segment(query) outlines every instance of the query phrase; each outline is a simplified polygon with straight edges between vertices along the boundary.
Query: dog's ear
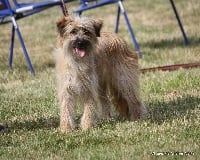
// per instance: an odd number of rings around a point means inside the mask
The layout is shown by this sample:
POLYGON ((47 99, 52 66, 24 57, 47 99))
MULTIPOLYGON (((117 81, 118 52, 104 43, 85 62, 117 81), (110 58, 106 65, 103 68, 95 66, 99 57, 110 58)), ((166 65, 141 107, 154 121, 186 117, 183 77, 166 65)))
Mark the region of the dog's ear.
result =
POLYGON ((63 37, 64 32, 64 28, 66 24, 66 20, 63 16, 63 18, 59 20, 56 24, 57 26, 57 30, 61 38, 62 37, 63 37))
POLYGON ((71 22, 71 21, 70 17, 64 17, 62 18, 56 23, 58 32, 61 38, 62 37, 63 37, 65 30, 64 29, 69 22, 71 22))
POLYGON ((94 29, 95 27, 95 32, 97 37, 100 37, 100 32, 103 25, 103 20, 99 19, 97 19, 96 21, 95 19, 94 29))

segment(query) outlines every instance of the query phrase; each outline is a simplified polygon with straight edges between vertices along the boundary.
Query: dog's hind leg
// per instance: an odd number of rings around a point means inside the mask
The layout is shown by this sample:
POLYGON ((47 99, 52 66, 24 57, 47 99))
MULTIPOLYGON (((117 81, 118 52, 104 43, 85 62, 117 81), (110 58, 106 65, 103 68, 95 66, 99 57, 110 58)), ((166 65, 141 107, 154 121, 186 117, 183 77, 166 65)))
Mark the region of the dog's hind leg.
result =
POLYGON ((111 92, 110 90, 112 98, 112 102, 116 109, 119 113, 121 116, 128 117, 129 111, 128 105, 126 100, 118 90, 114 87, 113 86, 111 90, 110 88, 111 92))
POLYGON ((101 104, 102 110, 101 112, 103 120, 104 119, 106 119, 111 117, 111 104, 107 94, 107 88, 106 83, 102 83, 104 84, 100 84, 100 86, 98 90, 99 94, 99 99, 101 104))

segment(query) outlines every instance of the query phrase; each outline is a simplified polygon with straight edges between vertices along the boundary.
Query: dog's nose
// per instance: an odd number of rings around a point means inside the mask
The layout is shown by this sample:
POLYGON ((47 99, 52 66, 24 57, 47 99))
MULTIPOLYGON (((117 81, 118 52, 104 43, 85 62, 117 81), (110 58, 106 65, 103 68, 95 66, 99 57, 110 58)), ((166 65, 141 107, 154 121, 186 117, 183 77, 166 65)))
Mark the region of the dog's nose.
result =
POLYGON ((84 47, 84 41, 82 40, 77 40, 76 45, 77 48, 81 48, 84 47))
POLYGON ((84 43, 82 42, 84 41, 80 40, 77 42, 77 45, 80 45, 84 43))
POLYGON ((88 41, 83 39, 77 39, 74 44, 74 47, 79 48, 86 48, 88 44, 88 41))

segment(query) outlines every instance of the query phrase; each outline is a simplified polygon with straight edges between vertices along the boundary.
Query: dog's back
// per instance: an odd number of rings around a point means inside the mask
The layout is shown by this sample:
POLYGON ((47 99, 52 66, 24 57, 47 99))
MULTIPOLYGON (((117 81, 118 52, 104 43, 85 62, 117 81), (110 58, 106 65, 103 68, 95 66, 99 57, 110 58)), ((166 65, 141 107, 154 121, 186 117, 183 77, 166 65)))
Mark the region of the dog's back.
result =
MULTIPOLYGON (((119 64, 126 64, 130 69, 131 70, 135 72, 138 72, 138 62, 137 53, 133 51, 130 49, 129 48, 127 44, 118 34, 110 32, 101 32, 101 36, 99 37, 98 38, 97 50, 96 55, 96 60, 97 70, 99 73, 99 75, 103 76, 103 79, 109 80, 106 78, 110 77, 111 79, 115 78, 112 76, 117 74, 117 69, 119 66, 119 64)), ((136 80, 138 75, 137 73, 136 80)), ((125 72, 127 71, 122 71, 125 72)))
POLYGON ((118 34, 111 32, 101 32, 101 34, 99 38, 98 36, 99 45, 98 49, 103 51, 101 52, 108 51, 106 52, 107 56, 123 56, 127 58, 127 57, 135 59, 137 59, 137 53, 129 49, 127 44, 124 39, 119 36, 118 34), (128 56, 127 54, 128 52, 128 56))

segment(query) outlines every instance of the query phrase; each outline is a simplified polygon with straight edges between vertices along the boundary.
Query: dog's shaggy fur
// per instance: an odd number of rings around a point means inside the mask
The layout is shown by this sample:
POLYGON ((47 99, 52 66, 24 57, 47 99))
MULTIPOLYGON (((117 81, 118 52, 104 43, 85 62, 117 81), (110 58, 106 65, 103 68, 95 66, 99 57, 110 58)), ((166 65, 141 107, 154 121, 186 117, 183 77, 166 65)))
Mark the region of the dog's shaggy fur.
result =
POLYGON ((74 116, 76 103, 77 99, 82 102, 84 108, 80 126, 84 129, 91 127, 99 118, 105 118, 110 117, 110 112, 111 102, 123 117, 124 116, 132 120, 136 120, 141 118, 145 112, 145 108, 140 99, 139 90, 139 82, 138 77, 139 73, 137 59, 137 54, 129 49, 125 41, 116 34, 108 32, 100 32, 102 25, 102 21, 89 18, 81 18, 68 16, 57 22, 58 34, 59 32, 57 48, 55 54, 56 63, 57 83, 58 94, 60 105, 60 123, 61 131, 64 132, 75 128, 74 116), (99 111, 98 107, 103 107, 99 111), (97 113, 101 110, 101 114, 97 113))

